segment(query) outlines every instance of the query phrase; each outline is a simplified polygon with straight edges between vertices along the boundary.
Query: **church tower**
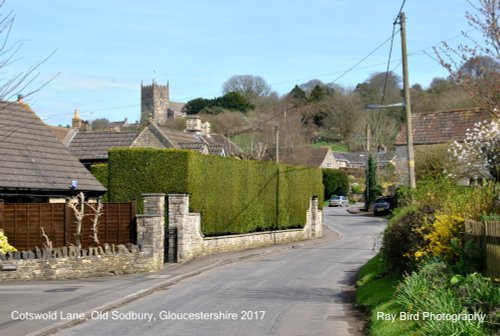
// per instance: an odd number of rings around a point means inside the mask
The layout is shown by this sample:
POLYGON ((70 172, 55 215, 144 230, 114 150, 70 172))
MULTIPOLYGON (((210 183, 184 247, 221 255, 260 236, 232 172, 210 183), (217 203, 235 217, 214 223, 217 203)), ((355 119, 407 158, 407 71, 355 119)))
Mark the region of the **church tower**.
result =
POLYGON ((156 84, 153 79, 152 85, 143 85, 141 81, 141 124, 145 124, 151 117, 157 124, 162 125, 167 122, 167 116, 170 103, 169 96, 169 84, 165 85, 160 85, 156 84))

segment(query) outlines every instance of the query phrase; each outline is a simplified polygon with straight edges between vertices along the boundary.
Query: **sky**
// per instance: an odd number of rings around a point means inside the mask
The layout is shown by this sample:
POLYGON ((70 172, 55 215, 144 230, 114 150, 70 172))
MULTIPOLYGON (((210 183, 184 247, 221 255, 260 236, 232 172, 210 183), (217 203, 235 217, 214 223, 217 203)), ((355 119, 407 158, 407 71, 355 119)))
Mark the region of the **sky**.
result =
MULTIPOLYGON (((287 93, 296 85, 316 78, 326 83, 334 82, 346 87, 354 87, 376 72, 385 72, 389 58, 390 42, 371 53, 392 35, 394 21, 404 0, 307 0, 232 0, 120 0, 5 0, 0 12, 4 17, 11 12, 15 19, 6 46, 19 46, 13 62, 2 68, 0 79, 27 71, 36 63, 43 61, 31 74, 29 85, 19 93, 35 92, 24 99, 48 125, 70 125, 74 109, 79 109, 81 117, 86 120, 101 118, 117 121, 127 118, 132 122, 140 118, 140 85, 153 82, 170 85, 170 100, 183 103, 199 97, 210 98, 220 96, 223 83, 233 75, 262 76, 280 96, 287 93), (352 70, 347 71, 366 57, 364 61, 352 70)), ((432 47, 446 41, 453 45, 464 42, 461 31, 470 31, 464 12, 474 10, 466 0, 406 0, 403 9, 407 18, 407 41, 409 57, 409 82, 427 87, 435 77, 446 77, 447 73, 437 62, 432 47)), ((401 53, 400 34, 395 34, 390 69, 401 75, 401 53)))

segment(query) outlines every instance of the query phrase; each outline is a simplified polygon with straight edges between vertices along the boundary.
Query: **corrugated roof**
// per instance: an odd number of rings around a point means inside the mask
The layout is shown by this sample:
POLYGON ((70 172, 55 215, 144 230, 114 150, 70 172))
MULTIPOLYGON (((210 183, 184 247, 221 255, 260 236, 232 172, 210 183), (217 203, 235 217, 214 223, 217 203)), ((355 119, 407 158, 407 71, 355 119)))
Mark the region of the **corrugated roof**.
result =
POLYGON ((106 190, 54 135, 51 131, 36 115, 29 107, 15 103, 1 102, 0 107, 0 189, 5 190, 17 189, 22 190, 68 191, 72 180, 78 180, 78 190, 87 191, 102 191, 106 190))
MULTIPOLYGON (((477 110, 460 110, 441 112, 417 113, 412 115, 413 140, 414 144, 432 144, 445 143, 455 141, 459 141, 465 139, 467 129, 472 129, 475 123, 486 120, 491 122, 492 118, 492 114, 485 110, 477 110)), ((402 127, 397 140, 396 145, 406 145, 406 128, 402 127)))
POLYGON ((75 156, 80 160, 85 160, 108 159, 108 149, 115 147, 129 147, 138 134, 137 132, 125 132, 103 131, 81 131, 74 136, 68 147, 75 156))

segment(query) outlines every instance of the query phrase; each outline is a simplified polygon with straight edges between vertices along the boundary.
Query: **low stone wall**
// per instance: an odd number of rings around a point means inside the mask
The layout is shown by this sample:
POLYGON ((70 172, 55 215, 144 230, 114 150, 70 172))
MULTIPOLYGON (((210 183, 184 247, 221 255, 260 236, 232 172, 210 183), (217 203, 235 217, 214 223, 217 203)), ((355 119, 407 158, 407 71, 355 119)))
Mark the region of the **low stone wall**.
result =
POLYGON ((178 241, 178 245, 177 258, 179 262, 184 262, 200 256, 240 250, 252 248, 261 247, 322 237, 322 215, 318 208, 318 199, 312 199, 306 215, 306 224, 303 229, 297 229, 273 231, 251 233, 247 234, 213 237, 204 237, 201 230, 201 221, 200 214, 194 213, 189 213, 189 196, 184 194, 169 194, 169 227, 177 227, 178 241))
POLYGON ((155 261, 149 253, 140 250, 139 246, 130 244, 124 245, 109 245, 105 244, 102 246, 79 250, 75 247, 51 249, 42 249, 36 248, 32 251, 10 252, 5 255, 0 254, 0 280, 61 279, 67 279, 144 272, 155 270, 155 261))
POLYGON ((36 248, 31 251, 23 251, 9 252, 4 255, 0 253, 0 280, 60 279, 80 278, 121 274, 158 271, 163 268, 164 258, 164 212, 165 194, 143 194, 144 202, 144 215, 137 215, 137 245, 132 244, 120 245, 110 245, 106 244, 102 246, 79 249, 73 246, 51 249, 44 249, 36 248))

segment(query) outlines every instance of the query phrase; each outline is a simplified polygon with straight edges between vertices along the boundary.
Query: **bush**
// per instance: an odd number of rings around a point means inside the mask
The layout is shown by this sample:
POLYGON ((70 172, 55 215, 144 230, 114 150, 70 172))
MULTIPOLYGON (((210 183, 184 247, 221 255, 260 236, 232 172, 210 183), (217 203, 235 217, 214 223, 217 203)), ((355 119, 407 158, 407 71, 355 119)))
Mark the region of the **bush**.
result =
POLYGON ((434 221, 433 210, 428 208, 420 208, 416 206, 409 206, 404 208, 395 209, 394 215, 384 233, 382 242, 381 251, 383 257, 391 271, 399 273, 403 273, 413 270, 416 265, 415 253, 425 244, 425 235, 430 224, 434 221))
POLYGON ((4 253, 4 254, 11 251, 17 251, 17 249, 8 243, 8 239, 7 236, 5 236, 4 232, 1 228, 0 231, 0 253, 4 253))
POLYGON ((133 198, 139 198, 142 193, 190 193, 190 211, 201 213, 203 234, 208 235, 234 234, 277 229, 296 228, 304 226, 311 196, 318 196, 322 205, 323 187, 321 181, 321 170, 312 168, 294 167, 272 163, 202 155, 194 151, 180 150, 141 148, 121 148, 111 150, 109 156, 109 193, 111 201, 129 201, 133 198))
POLYGON ((349 186, 348 175, 343 171, 336 169, 322 169, 323 179, 323 183, 325 191, 325 199, 330 199, 334 195, 347 195, 349 191, 349 186))
MULTIPOLYGON (((482 266, 481 257, 474 250, 478 246, 463 246, 463 239, 464 223, 466 219, 479 220, 483 213, 495 213, 495 198, 499 190, 499 184, 488 183, 478 186, 459 186, 453 181, 446 179, 420 180, 417 189, 413 191, 413 207, 417 209, 427 209, 434 213, 432 217, 428 217, 423 221, 413 220, 396 215, 391 222, 406 221, 394 225, 394 229, 388 228, 387 233, 389 240, 399 238, 399 242, 404 245, 404 239, 410 239, 406 245, 399 248, 403 262, 402 270, 408 270, 407 267, 410 263, 409 257, 417 259, 421 259, 427 256, 440 256, 446 258, 450 264, 455 264, 455 268, 461 272, 480 270, 482 266), (394 235, 391 230, 399 230, 394 235)), ((398 242, 388 242, 388 252, 383 254, 391 259, 390 264, 397 263, 398 242)), ((410 196, 401 189, 398 197, 405 198, 410 196)))
POLYGON ((451 261, 458 257, 458 252, 452 243, 452 241, 457 239, 463 233, 464 227, 464 218, 458 215, 447 213, 438 212, 435 213, 435 219, 430 228, 430 232, 424 236, 426 241, 419 250, 415 252, 415 257, 420 258, 427 255, 436 256, 441 256, 451 261))
POLYGON ((353 184, 352 186, 351 184, 351 193, 354 194, 362 194, 363 192, 363 187, 361 185, 357 184, 353 184))

